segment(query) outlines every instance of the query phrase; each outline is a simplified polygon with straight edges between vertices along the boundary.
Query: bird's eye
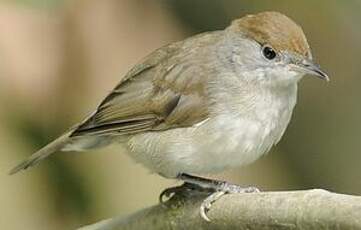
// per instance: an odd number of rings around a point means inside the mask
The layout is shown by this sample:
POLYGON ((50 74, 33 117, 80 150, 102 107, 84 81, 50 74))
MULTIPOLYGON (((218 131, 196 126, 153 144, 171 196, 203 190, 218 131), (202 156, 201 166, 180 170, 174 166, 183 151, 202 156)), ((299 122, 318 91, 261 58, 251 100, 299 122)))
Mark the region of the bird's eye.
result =
POLYGON ((276 58, 277 55, 273 48, 269 46, 265 46, 262 48, 262 52, 263 56, 269 60, 274 60, 272 59, 276 58))

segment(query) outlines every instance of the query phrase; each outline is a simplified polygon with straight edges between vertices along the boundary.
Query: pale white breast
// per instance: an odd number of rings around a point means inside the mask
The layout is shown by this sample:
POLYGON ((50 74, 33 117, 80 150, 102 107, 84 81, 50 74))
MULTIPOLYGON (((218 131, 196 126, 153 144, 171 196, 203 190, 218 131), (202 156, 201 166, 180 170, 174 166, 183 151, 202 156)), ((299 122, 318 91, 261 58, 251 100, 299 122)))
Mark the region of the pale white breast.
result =
POLYGON ((174 177, 179 173, 191 173, 200 174, 217 172, 229 168, 251 163, 257 159, 279 141, 289 122, 296 99, 297 86, 296 84, 281 95, 264 95, 264 98, 260 98, 252 109, 247 111, 247 115, 235 114, 227 112, 216 114, 200 124, 190 128, 181 128, 159 132, 152 132, 136 135, 129 139, 128 146, 132 157, 137 161, 143 164, 153 172, 156 172, 166 177, 174 177))

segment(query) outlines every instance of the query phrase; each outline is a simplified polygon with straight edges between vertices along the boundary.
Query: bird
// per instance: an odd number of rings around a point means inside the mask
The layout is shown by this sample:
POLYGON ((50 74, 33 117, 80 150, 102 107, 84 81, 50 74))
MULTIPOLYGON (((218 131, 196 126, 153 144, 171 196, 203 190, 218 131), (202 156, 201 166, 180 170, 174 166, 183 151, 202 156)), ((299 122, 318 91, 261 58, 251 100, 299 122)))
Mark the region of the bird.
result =
MULTIPOLYGON (((213 202, 226 193, 239 192, 256 192, 257 188, 245 188, 225 182, 201 177, 201 175, 215 173, 252 163, 268 152, 282 137, 290 120, 297 101, 297 84, 306 73, 328 81, 329 77, 313 59, 310 48, 302 28, 291 19, 280 12, 267 11, 245 16, 235 20, 223 30, 205 32, 164 46, 154 51, 133 67, 101 102, 92 114, 49 144, 42 148, 11 170, 10 175, 38 164, 42 160, 54 153, 64 151, 84 151, 117 143, 126 147, 128 154, 137 162, 141 163, 152 172, 164 177, 183 181, 185 187, 194 186, 213 190, 212 194, 204 200, 200 208, 201 215, 205 220, 209 220, 206 214, 213 202)), ((167 196, 178 189, 171 188, 164 191, 167 196)))

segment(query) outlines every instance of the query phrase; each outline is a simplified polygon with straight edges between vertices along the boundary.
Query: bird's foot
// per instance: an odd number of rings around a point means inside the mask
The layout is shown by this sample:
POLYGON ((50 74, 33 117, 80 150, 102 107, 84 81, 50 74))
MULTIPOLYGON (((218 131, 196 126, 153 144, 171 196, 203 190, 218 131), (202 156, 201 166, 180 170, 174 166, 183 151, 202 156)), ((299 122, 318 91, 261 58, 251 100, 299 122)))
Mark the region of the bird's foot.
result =
POLYGON ((200 207, 200 214, 203 219, 209 222, 211 221, 207 215, 207 213, 210 209, 213 203, 220 199, 223 195, 227 194, 246 193, 256 193, 261 191, 258 188, 254 187, 241 187, 237 185, 226 182, 217 181, 215 182, 220 182, 218 188, 210 195, 203 201, 200 207))
POLYGON ((200 209, 200 214, 203 219, 207 221, 211 221, 207 215, 207 213, 210 209, 213 203, 219 199, 225 194, 246 193, 253 193, 260 192, 259 188, 253 187, 246 187, 246 188, 233 184, 223 181, 213 180, 205 178, 199 177, 194 176, 186 174, 180 174, 177 178, 182 179, 185 183, 192 184, 194 189, 197 187, 212 193, 201 203, 200 209))
POLYGON ((186 195, 196 190, 198 191, 200 189, 197 185, 185 182, 182 185, 168 188, 164 189, 159 196, 159 202, 163 205, 169 200, 177 194, 178 195, 182 194, 186 195))

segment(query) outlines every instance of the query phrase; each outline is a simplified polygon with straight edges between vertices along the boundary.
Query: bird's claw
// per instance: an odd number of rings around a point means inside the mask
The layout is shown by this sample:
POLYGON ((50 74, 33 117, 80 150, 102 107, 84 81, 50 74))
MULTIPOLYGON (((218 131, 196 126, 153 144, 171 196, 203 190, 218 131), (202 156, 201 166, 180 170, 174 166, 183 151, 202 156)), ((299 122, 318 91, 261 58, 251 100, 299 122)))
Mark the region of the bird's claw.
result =
POLYGON ((173 187, 167 188, 161 192, 161 193, 159 196, 159 201, 161 204, 165 204, 167 200, 168 201, 171 198, 176 194, 184 193, 186 191, 194 190, 194 186, 188 183, 183 183, 182 185, 173 187), (167 199, 164 199, 165 198, 167 199))
POLYGON ((167 200, 173 196, 177 191, 180 186, 176 186, 178 187, 174 187, 168 188, 162 191, 160 195, 159 196, 159 202, 162 204, 164 204, 166 201, 167 200), (165 198, 167 199, 164 199, 165 198))
POLYGON ((247 193, 257 193, 261 191, 258 188, 254 187, 248 187, 244 188, 237 185, 231 184, 225 182, 221 184, 219 189, 207 197, 202 203, 200 207, 200 214, 202 218, 208 222, 210 222, 211 221, 207 215, 207 213, 210 209, 213 203, 219 199, 224 195, 226 194, 247 193))
POLYGON ((206 198, 202 203, 200 207, 200 214, 203 219, 209 222, 210 222, 210 220, 208 216, 207 217, 207 213, 210 209, 213 203, 225 194, 227 193, 224 191, 216 191, 206 198))
POLYGON ((206 193, 208 196, 202 203, 200 207, 200 215, 203 219, 207 221, 211 221, 207 215, 207 213, 211 208, 212 204, 226 194, 255 193, 261 192, 258 188, 254 187, 243 187, 223 181, 219 181, 190 175, 182 173, 178 175, 178 179, 185 181, 181 186, 178 186, 165 189, 160 195, 159 198, 160 203, 165 206, 166 200, 163 199, 165 196, 168 200, 172 198, 176 195, 182 195, 187 197, 195 192, 200 193, 206 193))

